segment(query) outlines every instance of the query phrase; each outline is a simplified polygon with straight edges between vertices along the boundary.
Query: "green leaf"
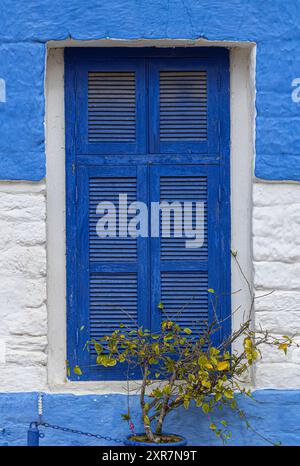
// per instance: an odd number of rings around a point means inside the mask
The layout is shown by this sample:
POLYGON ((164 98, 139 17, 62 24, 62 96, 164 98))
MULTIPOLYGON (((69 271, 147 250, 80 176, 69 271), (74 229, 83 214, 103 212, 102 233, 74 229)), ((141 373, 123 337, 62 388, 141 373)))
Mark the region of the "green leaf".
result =
POLYGON ((158 360, 156 358, 152 357, 149 359, 149 363, 152 364, 157 364, 158 362, 158 360))
POLYGON ((236 407, 236 402, 237 401, 233 400, 230 405, 231 409, 235 409, 236 407))
POLYGON ((222 394, 218 392, 217 394, 216 392, 215 399, 217 402, 222 398, 222 394))
POLYGON ((184 330, 183 330, 185 333, 190 335, 192 332, 192 330, 188 328, 184 328, 184 330))
POLYGON ((183 403, 185 409, 187 410, 189 407, 190 401, 187 399, 185 399, 183 403))
POLYGON ((170 395, 171 391, 170 385, 168 384, 164 386, 162 390, 165 395, 170 395))
POLYGON ((206 290, 210 293, 214 294, 215 292, 216 291, 212 288, 208 288, 210 289, 206 290))
POLYGON ((150 420, 148 416, 146 414, 143 418, 144 424, 146 425, 150 425, 150 420))
POLYGON ((205 414, 207 414, 210 410, 209 404, 208 403, 204 403, 202 406, 202 409, 205 414))
POLYGON ((122 420, 127 421, 129 421, 131 419, 130 415, 126 413, 127 414, 121 414, 122 420))
POLYGON ((164 305, 161 301, 158 305, 158 309, 164 310, 162 309, 164 309, 164 305))
POLYGON ((210 424, 210 429, 212 430, 216 430, 217 427, 216 426, 213 422, 210 424))
POLYGON ((73 372, 77 375, 81 376, 82 374, 82 372, 79 366, 77 365, 76 365, 73 370, 73 372))
POLYGON ((98 355, 102 353, 103 348, 102 345, 101 345, 98 343, 94 343, 94 347, 98 355))
POLYGON ((80 331, 83 331, 85 327, 83 324, 80 328, 80 331))
POLYGON ((229 399, 230 399, 234 398, 232 391, 228 390, 224 390, 224 396, 229 399))

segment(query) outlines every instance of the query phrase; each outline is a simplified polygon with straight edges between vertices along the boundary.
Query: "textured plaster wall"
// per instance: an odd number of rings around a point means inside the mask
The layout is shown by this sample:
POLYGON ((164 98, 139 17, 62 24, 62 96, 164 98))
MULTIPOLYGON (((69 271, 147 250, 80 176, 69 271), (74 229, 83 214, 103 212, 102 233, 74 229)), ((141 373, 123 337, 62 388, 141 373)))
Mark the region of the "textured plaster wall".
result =
POLYGON ((14 183, 0 182, 0 331, 0 335, 5 351, 4 360, 0 365, 0 390, 8 390, 17 391, 22 390, 43 389, 46 383, 47 345, 46 273, 46 234, 45 183, 14 183))
POLYGON ((291 83, 299 74, 300 56, 298 52, 298 42, 300 38, 299 11, 299 2, 295 0, 284 3, 280 0, 265 3, 258 0, 233 0, 224 2, 220 0, 121 0, 91 1, 75 0, 68 4, 61 0, 46 0, 42 3, 34 0, 16 3, 10 0, 4 0, 1 5, 2 9, 0 20, 0 77, 6 81, 6 104, 1 104, 0 115, 1 136, 0 141, 0 179, 42 179, 45 173, 44 132, 43 124, 44 100, 45 42, 66 39, 86 40, 112 38, 124 40, 139 39, 203 39, 225 41, 252 41, 257 43, 257 65, 256 69, 257 103, 256 175, 262 178, 284 180, 300 180, 300 125, 299 106, 291 101, 291 83))
MULTIPOLYGON (((258 331, 260 327, 270 330, 273 335, 286 335, 295 336, 295 340, 300 345, 300 214, 300 184, 254 183, 253 196, 253 249, 254 271, 254 283, 257 299, 255 305, 255 324, 258 331)), ((287 387, 300 388, 300 348, 294 348, 289 351, 287 356, 267 346, 263 354, 263 359, 256 367, 255 382, 257 387, 271 387, 282 388, 287 387)))
MULTIPOLYGON (((6 346, 5 363, 0 356, 0 392, 14 392, 49 391, 47 358, 54 348, 48 347, 47 298, 46 282, 50 264, 46 260, 45 133, 44 129, 45 103, 44 91, 46 42, 66 39, 87 40, 110 38, 125 40, 138 39, 203 39, 225 41, 251 41, 257 44, 256 69, 256 147, 255 174, 259 179, 253 179, 253 202, 249 199, 246 209, 252 224, 252 244, 245 240, 244 248, 251 248, 253 255, 253 277, 257 297, 270 294, 256 300, 255 326, 262 325, 278 335, 300 333, 300 183, 300 105, 291 101, 292 80, 299 76, 300 58, 297 48, 300 38, 298 0, 285 3, 279 0, 271 2, 250 1, 158 0, 125 0, 101 2, 77 0, 69 4, 55 0, 22 2, 15 2, 3 0, 0 18, 0 78, 1 82, 0 115, 0 179, 13 181, 0 181, 0 348, 6 346)), ((75 397, 71 395, 50 396, 46 398, 47 420, 88 430, 93 426, 95 404, 100 412, 93 430, 123 436, 127 430, 119 421, 118 414, 123 408, 125 399, 121 396, 75 397)), ((298 421, 296 417, 300 391, 259 391, 257 397, 264 400, 264 405, 246 405, 254 422, 275 439, 274 425, 284 444, 299 444, 298 421)), ((266 348, 263 362, 256 366, 254 382, 257 388, 300 388, 300 349, 294 349, 285 356, 266 348)), ((6 440, 10 443, 25 444, 25 426, 36 414, 36 396, 32 393, 14 395, 8 393, 0 395, 0 427, 7 428, 6 440)), ((191 443, 210 444, 217 441, 203 430, 204 421, 195 409, 185 417, 181 412, 173 418, 169 427, 187 434, 191 443)), ((255 444, 258 440, 252 437, 237 424, 234 444, 255 444)), ((45 443, 71 444, 83 441, 65 436, 59 437, 47 432, 45 443)), ((64 330, 58 329, 58 344, 64 349, 64 330)), ((58 137, 53 144, 62 147, 64 142, 58 137)), ((240 157, 248 156, 245 148, 241 146, 240 157)), ((53 314, 50 328, 55 332, 53 314)), ((60 109, 57 115, 58 121, 64 109, 60 109)), ((236 119, 236 133, 241 133, 236 119)), ((59 206, 61 215, 64 207, 59 206)), ((51 370, 55 374, 55 364, 51 370)))

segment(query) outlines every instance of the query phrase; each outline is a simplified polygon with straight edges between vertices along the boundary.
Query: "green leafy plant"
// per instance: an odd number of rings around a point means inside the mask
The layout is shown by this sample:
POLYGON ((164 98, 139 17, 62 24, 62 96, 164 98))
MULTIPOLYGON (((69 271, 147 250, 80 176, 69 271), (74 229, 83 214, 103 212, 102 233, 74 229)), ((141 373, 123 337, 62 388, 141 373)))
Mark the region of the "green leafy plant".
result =
MULTIPOLYGON (((217 345, 213 345, 214 336, 225 323, 218 320, 215 307, 217 299, 213 289, 208 289, 215 313, 215 320, 204 329, 195 323, 193 329, 180 327, 176 321, 169 318, 162 302, 157 305, 164 315, 159 332, 152 333, 133 322, 131 327, 123 325, 99 341, 94 340, 88 341, 88 347, 93 347, 97 353, 96 364, 106 367, 124 363, 131 368, 138 368, 141 373, 139 392, 141 415, 144 427, 146 441, 153 443, 160 443, 162 439, 164 421, 169 413, 182 406, 187 410, 192 402, 210 419, 210 429, 225 443, 232 434, 225 418, 217 423, 212 421, 213 412, 228 407, 244 420, 248 428, 253 429, 248 421, 244 411, 240 409, 236 400, 236 394, 252 397, 250 389, 246 387, 244 380, 254 362, 262 357, 261 348, 266 344, 286 353, 289 347, 295 344, 291 336, 274 337, 264 330, 253 331, 251 312, 253 308, 254 297, 252 296, 249 318, 237 329, 217 345), (238 341, 240 350, 231 350, 238 341)), ((134 429, 128 405, 128 413, 122 415, 123 419, 129 422, 132 432, 134 429)), ((141 440, 133 432, 132 439, 141 440)), ((76 373, 81 373, 81 369, 76 365, 76 373)))
MULTIPOLYGON (((222 409, 226 404, 242 418, 246 419, 244 412, 240 410, 234 396, 238 393, 251 397, 251 391, 245 387, 241 380, 250 367, 261 355, 260 348, 263 344, 272 345, 285 352, 293 343, 290 337, 275 338, 263 331, 258 335, 251 330, 251 321, 244 322, 241 328, 216 347, 211 344, 213 334, 218 327, 217 323, 211 324, 205 331, 196 336, 190 328, 182 328, 174 321, 167 319, 161 323, 161 329, 159 333, 152 333, 141 328, 131 329, 122 326, 110 335, 104 337, 101 342, 91 341, 90 345, 94 347, 97 353, 96 363, 102 366, 113 366, 120 363, 135 367, 139 367, 141 371, 140 394, 141 414, 146 435, 148 442, 159 443, 163 430, 163 424, 166 417, 170 412, 182 405, 188 409, 192 400, 208 417, 216 408, 222 409), (238 353, 231 353, 230 348, 241 336, 243 340, 242 350, 238 353)), ((214 422, 210 422, 210 428, 219 437, 226 440, 232 436, 225 419, 217 426, 214 422)), ((130 421, 130 413, 122 416, 126 420, 130 421)))

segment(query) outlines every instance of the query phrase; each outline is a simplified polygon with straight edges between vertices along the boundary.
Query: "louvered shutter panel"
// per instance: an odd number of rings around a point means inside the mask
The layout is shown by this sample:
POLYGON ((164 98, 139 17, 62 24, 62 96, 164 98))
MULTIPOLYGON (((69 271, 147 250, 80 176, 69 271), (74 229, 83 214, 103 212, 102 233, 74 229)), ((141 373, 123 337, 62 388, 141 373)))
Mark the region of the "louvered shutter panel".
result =
MULTIPOLYGON (((116 329, 122 321, 129 327, 137 324, 157 332, 164 315, 157 307, 161 300, 164 304, 166 313, 183 327, 191 327, 195 336, 214 317, 208 288, 214 288, 221 293, 219 315, 225 316, 226 336, 230 330, 230 234, 229 177, 229 80, 227 51, 215 50, 212 54, 194 49, 186 59, 186 50, 177 51, 157 50, 130 50, 126 59, 123 52, 79 49, 65 50, 66 100, 67 196, 67 250, 68 358, 72 380, 116 380, 141 377, 135 370, 128 372, 124 365, 107 368, 95 366, 96 355, 94 351, 88 353, 84 348, 90 338, 98 339, 116 329), (100 217, 97 207, 100 201, 116 203, 119 194, 125 194, 129 203, 136 200, 144 202, 150 208, 149 202, 197 202, 203 204, 201 233, 204 241, 199 248, 186 248, 186 240, 192 239, 176 237, 172 215, 170 237, 98 237, 97 224, 100 217), (79 377, 71 370, 77 363, 84 373, 79 377)), ((186 215, 195 221, 195 209, 186 215)), ((124 222, 117 219, 117 228, 124 228, 124 222)), ((219 331, 214 342, 218 343, 223 336, 219 331)))
POLYGON ((216 104, 217 94, 217 76, 214 67, 208 60, 166 59, 152 59, 150 68, 151 72, 150 89, 150 118, 152 130, 150 134, 150 152, 171 153, 194 153, 210 155, 217 153, 218 149, 218 108, 216 104))
POLYGON ((77 78, 80 86, 77 98, 78 110, 77 125, 77 154, 122 154, 145 153, 146 147, 146 94, 145 65, 144 60, 129 59, 123 60, 107 60, 85 60, 77 70, 77 78))
POLYGON ((192 337, 200 334, 213 319, 211 304, 209 299, 208 290, 212 283, 218 290, 219 280, 216 265, 219 247, 219 232, 218 228, 219 220, 217 192, 218 194, 219 173, 218 168, 195 166, 162 166, 151 168, 151 200, 155 202, 179 203, 182 208, 182 238, 175 237, 174 227, 175 223, 175 212, 171 216, 170 237, 162 237, 162 215, 160 215, 160 237, 152 239, 151 255, 152 265, 152 328, 159 331, 159 324, 166 315, 184 328, 189 327, 193 332, 192 337), (184 227, 196 226, 196 202, 203 207, 199 209, 198 224, 199 248, 186 248, 186 241, 191 239, 190 234, 184 227), (192 200, 194 204, 193 210, 187 209, 186 223, 184 223, 184 202, 190 203, 192 200), (164 305, 164 314, 159 310, 157 305, 161 301, 164 305))
MULTIPOLYGON (((78 234, 79 270, 77 279, 78 285, 78 315, 80 332, 76 356, 82 367, 83 375, 80 379, 97 379, 101 380, 125 378, 127 367, 121 365, 110 368, 100 368, 95 366, 96 354, 94 350, 88 352, 83 350, 86 342, 91 339, 98 340, 114 331, 123 323, 129 328, 134 328, 138 325, 149 326, 147 307, 147 238, 140 237, 136 238, 129 237, 124 229, 127 225, 120 216, 119 199, 119 194, 127 195, 127 207, 138 199, 143 202, 147 201, 147 173, 145 167, 101 167, 93 166, 91 167, 81 167, 79 171, 78 200, 78 234), (109 203, 116 208, 116 236, 100 237, 97 228, 97 223, 107 211, 110 204, 106 204, 100 211, 98 204, 102 202, 109 203)), ((135 373, 131 371, 129 376, 134 377, 135 373)), ((128 214, 128 222, 133 217, 128 214)))
POLYGON ((135 72, 88 72, 88 139, 90 143, 111 142, 134 142, 136 139, 136 79, 135 72))

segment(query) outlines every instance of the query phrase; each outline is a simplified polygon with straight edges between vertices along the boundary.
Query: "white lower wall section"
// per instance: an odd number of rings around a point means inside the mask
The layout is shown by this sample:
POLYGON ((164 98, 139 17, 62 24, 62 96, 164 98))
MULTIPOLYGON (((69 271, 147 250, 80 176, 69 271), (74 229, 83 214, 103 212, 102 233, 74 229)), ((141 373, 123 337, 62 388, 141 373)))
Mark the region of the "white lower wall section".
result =
POLYGON ((0 333, 0 337, 5 353, 0 360, 0 391, 11 391, 41 389, 46 388, 47 374, 47 319, 46 296, 46 262, 45 187, 44 183, 26 183, 0 182, 0 333))
MULTIPOLYGON (((287 335, 294 336, 296 342, 300 344, 300 188, 300 184, 292 183, 260 183, 254 183, 253 198, 253 245, 254 267, 254 281, 256 292, 255 311, 255 324, 258 331, 261 327, 268 330, 274 335, 278 336, 287 335)), ((291 348, 286 356, 281 352, 269 346, 264 349, 262 361, 256 365, 255 382, 256 386, 260 388, 270 387, 275 388, 300 388, 300 348, 291 348)))
MULTIPOLYGON (((47 318, 46 295, 46 249, 45 190, 44 184, 0 182, 0 338, 6 347, 5 361, 0 361, 0 391, 47 390, 47 318)), ((255 324, 257 329, 262 328, 267 329, 275 335, 295 335, 296 341, 300 344, 300 218, 300 184, 276 183, 260 183, 254 183, 253 196, 253 235, 254 281, 256 292, 255 311, 255 324)), ((292 348, 287 355, 267 346, 263 352, 263 361, 256 364, 255 379, 255 387, 292 388, 300 388, 300 348, 292 348)))

